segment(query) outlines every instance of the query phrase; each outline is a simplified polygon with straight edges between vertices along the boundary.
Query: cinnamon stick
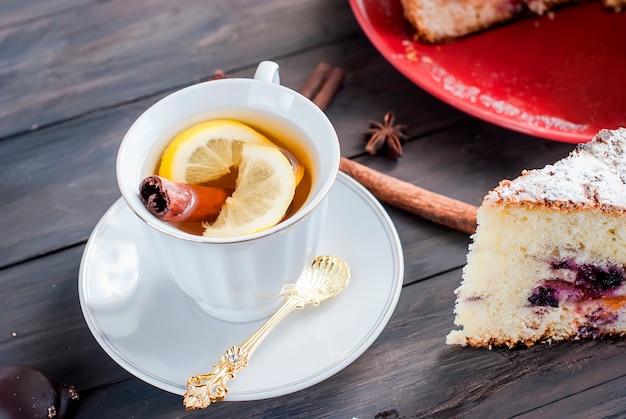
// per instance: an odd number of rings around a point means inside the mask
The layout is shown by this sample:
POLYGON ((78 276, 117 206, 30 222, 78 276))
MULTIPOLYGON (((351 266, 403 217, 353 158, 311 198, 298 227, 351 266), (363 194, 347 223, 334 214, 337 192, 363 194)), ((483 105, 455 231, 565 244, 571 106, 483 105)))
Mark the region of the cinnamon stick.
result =
POLYGON ((333 68, 330 72, 326 81, 315 97, 314 96, 313 101, 320 109, 325 110, 326 108, 342 85, 344 78, 344 71, 338 68, 333 68))
POLYGON ((139 188, 140 198, 150 213, 161 220, 177 222, 190 221, 211 221, 220 213, 222 206, 228 197, 232 194, 231 190, 221 188, 180 183, 158 176, 149 176, 142 181, 139 188))
POLYGON ((335 67, 331 67, 327 62, 320 62, 316 67, 303 86, 300 91, 301 94, 310 99, 322 110, 326 108, 342 85, 344 80, 344 73, 342 69, 335 67))
POLYGON ((300 90, 300 93, 306 97, 312 100, 322 87, 328 77, 331 70, 331 66, 325 62, 320 62, 316 67, 303 86, 300 90))
POLYGON ((384 202, 434 222, 468 234, 473 234, 476 230, 476 223, 477 207, 421 188, 412 184, 382 173, 341 156, 339 169, 352 177, 368 189, 375 197, 384 202))

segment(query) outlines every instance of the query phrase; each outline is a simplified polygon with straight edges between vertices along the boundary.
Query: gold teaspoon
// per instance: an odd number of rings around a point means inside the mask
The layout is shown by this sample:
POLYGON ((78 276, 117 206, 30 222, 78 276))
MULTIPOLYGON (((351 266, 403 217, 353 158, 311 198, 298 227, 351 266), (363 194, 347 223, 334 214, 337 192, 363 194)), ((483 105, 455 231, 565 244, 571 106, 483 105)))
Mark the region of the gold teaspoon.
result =
POLYGON ((302 274, 295 284, 289 284, 284 286, 281 294, 286 296, 284 303, 259 329, 239 346, 233 346, 222 355, 210 374, 199 374, 189 377, 183 403, 187 410, 208 407, 211 403, 222 402, 228 391, 226 384, 228 380, 235 378, 236 373, 244 369, 247 365, 252 354, 267 335, 290 313, 295 309, 301 309, 310 304, 317 306, 322 302, 335 296, 347 286, 350 276, 349 267, 342 259, 332 256, 318 256, 302 274))

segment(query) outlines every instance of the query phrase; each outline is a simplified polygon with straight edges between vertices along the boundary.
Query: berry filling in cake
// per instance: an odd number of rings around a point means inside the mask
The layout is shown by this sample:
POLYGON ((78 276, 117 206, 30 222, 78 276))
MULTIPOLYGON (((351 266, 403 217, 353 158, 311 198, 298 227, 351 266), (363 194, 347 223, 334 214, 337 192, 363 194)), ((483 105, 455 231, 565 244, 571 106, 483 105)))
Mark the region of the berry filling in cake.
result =
MULTIPOLYGON (((543 284, 534 288, 528 298, 528 302, 533 306, 550 307, 554 308, 563 307, 568 307, 578 312, 588 322, 580 324, 575 324, 581 337, 595 337, 599 335, 602 329, 615 323, 618 319, 617 311, 626 304, 626 291, 623 286, 625 272, 625 267, 609 263, 607 264, 576 263, 573 258, 551 261, 550 268, 556 276, 544 280, 543 284)), ((576 323, 581 323, 579 318, 576 323)))
POLYGON ((544 281, 544 284, 534 289, 528 300, 532 305, 558 307, 560 303, 605 298, 615 298, 615 291, 622 286, 624 278, 624 267, 610 264, 603 266, 586 263, 578 264, 572 259, 555 261, 551 263, 551 268, 557 276, 544 281))

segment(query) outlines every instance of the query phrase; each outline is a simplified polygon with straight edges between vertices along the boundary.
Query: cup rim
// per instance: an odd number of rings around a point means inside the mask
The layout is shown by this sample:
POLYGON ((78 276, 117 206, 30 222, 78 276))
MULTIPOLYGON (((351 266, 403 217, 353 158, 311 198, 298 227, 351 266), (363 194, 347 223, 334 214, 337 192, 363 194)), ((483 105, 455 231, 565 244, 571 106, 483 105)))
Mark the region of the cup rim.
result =
POLYGON ((340 147, 336 131, 325 113, 309 99, 294 90, 284 86, 261 80, 246 78, 229 78, 227 79, 213 80, 195 84, 176 91, 160 99, 145 110, 131 125, 125 134, 119 147, 116 159, 116 176, 119 189, 126 204, 139 218, 151 228, 169 236, 190 242, 210 244, 219 243, 223 244, 247 242, 282 232, 306 217, 325 200, 336 179, 339 168, 340 152, 340 147), (130 139, 137 128, 141 124, 161 107, 169 106, 169 102, 177 100, 179 96, 183 96, 191 91, 201 89, 208 85, 232 84, 233 83, 247 83, 270 85, 274 88, 290 95, 296 100, 304 104, 323 128, 334 141, 329 141, 333 152, 323 156, 332 171, 324 179, 320 179, 319 190, 317 194, 309 198, 295 214, 271 227, 255 233, 229 237, 210 237, 188 233, 164 221, 158 219, 151 214, 140 200, 138 190, 139 184, 136 185, 135 191, 131 191, 128 185, 121 181, 124 175, 123 164, 132 141, 130 139))

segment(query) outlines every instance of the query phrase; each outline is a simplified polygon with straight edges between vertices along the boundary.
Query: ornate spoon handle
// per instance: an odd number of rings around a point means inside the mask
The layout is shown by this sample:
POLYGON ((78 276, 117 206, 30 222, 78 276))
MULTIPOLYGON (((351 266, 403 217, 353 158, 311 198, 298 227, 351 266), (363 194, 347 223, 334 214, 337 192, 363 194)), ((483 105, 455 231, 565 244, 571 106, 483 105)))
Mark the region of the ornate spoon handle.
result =
POLYGON ((222 401, 228 392, 227 382, 235 377, 237 373, 246 367, 252 354, 267 335, 291 312, 296 308, 300 309, 309 304, 316 306, 322 302, 335 296, 348 285, 350 273, 348 265, 342 259, 332 256, 318 256, 302 274, 296 283, 283 286, 281 294, 286 296, 284 303, 257 331, 240 345, 231 347, 220 358, 218 363, 213 366, 213 371, 208 374, 199 374, 189 377, 183 403, 187 409, 206 408, 212 403, 222 401))
POLYGON ((237 373, 246 367, 252 354, 268 334, 290 313, 297 308, 303 308, 308 301, 297 294, 290 294, 280 308, 252 335, 238 346, 233 346, 225 352, 214 366, 211 373, 193 375, 188 380, 188 384, 183 403, 187 410, 208 407, 211 403, 222 402, 228 391, 226 384, 229 380, 235 378, 237 373))

